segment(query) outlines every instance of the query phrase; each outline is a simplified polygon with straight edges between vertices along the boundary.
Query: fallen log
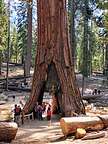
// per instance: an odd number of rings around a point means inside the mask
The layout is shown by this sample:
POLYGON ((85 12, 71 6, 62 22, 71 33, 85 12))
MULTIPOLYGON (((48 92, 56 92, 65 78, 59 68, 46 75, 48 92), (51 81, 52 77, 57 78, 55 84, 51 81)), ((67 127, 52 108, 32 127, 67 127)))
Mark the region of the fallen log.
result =
POLYGON ((12 86, 8 86, 8 88, 9 90, 18 91, 20 90, 21 91, 31 92, 31 88, 23 88, 12 86))
POLYGON ((100 138, 105 136, 105 132, 98 132, 96 133, 91 133, 87 135, 86 135, 81 139, 84 140, 88 140, 93 139, 100 138))
MULTIPOLYGON (((27 81, 30 77, 30 80, 32 76, 29 76, 25 77, 21 75, 19 75, 17 76, 9 77, 8 84, 10 86, 18 86, 19 83, 24 82, 25 78, 26 78, 27 81)), ((6 78, 0 78, 0 88, 3 88, 3 90, 6 86, 6 78)))
POLYGON ((87 100, 99 98, 105 95, 101 94, 99 94, 93 95, 87 94, 89 95, 84 95, 83 94, 82 99, 87 100))
POLYGON ((5 142, 10 143, 14 138, 15 140, 15 138, 18 128, 17 124, 13 122, 0 122, 0 142, 5 142))
POLYGON ((92 117, 86 117, 88 116, 80 117, 69 117, 61 118, 60 120, 60 124, 63 134, 66 136, 70 134, 72 134, 76 132, 77 128, 82 128, 88 131, 89 130, 101 130, 106 127, 108 126, 108 115, 100 115, 102 116, 92 117))
MULTIPOLYGON (((24 80, 26 78, 31 78, 32 76, 32 75, 24 77, 23 75, 16 75, 18 76, 9 77, 9 81, 12 80, 18 80, 23 79, 24 80)), ((6 78, 0 78, 0 80, 1 82, 6 81, 6 78)))

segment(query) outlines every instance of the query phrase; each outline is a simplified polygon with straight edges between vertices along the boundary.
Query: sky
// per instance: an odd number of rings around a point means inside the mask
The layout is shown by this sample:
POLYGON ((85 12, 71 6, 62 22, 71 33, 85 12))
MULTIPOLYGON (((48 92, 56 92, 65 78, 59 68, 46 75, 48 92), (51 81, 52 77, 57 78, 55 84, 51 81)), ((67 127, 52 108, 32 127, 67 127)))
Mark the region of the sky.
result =
MULTIPOLYGON (((19 0, 4 0, 7 5, 8 5, 8 1, 10 4, 10 22, 11 28, 16 26, 17 24, 17 10, 16 9, 18 5, 19 2, 20 4, 19 0)), ((36 22, 36 18, 37 18, 36 14, 37 16, 36 9, 36 4, 35 7, 33 5, 33 24, 35 28, 36 22)))
MULTIPOLYGON (((16 10, 15 10, 19 2, 19 0, 4 0, 6 4, 7 3, 10 2, 10 17, 11 25, 13 25, 13 26, 17 24, 17 14, 16 10)), ((95 17, 96 16, 99 16, 104 12, 99 10, 101 9, 96 9, 94 12, 95 17)), ((37 8, 33 9, 33 17, 36 18, 37 17, 36 14, 36 9, 37 8)), ((34 21, 34 20, 33 19, 33 21, 34 21)))

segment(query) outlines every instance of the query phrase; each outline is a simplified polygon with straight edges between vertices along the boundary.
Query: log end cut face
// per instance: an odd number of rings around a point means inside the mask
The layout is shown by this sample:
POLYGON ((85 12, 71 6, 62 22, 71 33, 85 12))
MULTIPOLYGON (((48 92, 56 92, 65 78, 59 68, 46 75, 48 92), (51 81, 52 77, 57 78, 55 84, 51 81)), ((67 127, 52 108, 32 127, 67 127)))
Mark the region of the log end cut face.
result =
POLYGON ((0 142, 7 142, 10 143, 13 139, 14 141, 18 128, 17 124, 13 122, 0 122, 0 142))

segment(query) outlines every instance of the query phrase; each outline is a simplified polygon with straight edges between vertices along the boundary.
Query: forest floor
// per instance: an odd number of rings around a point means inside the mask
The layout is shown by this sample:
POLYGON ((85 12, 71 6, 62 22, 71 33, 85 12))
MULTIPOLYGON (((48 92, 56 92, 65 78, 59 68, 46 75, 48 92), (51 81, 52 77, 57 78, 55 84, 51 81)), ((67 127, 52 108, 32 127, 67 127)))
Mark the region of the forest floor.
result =
MULTIPOLYGON (((74 136, 72 136, 65 138, 60 127, 59 117, 57 115, 53 115, 51 125, 49 128, 48 123, 48 122, 45 118, 43 121, 35 120, 25 120, 24 124, 22 126, 22 123, 18 129, 18 131, 15 140, 12 141, 11 144, 108 144, 108 129, 101 130, 105 132, 105 136, 102 138, 95 139, 89 140, 74 139, 74 136)), ((18 95, 15 100, 14 102, 12 98, 13 97, 10 97, 8 103, 6 103, 7 106, 13 108, 13 107, 15 103, 19 103, 20 98, 19 97, 19 93, 16 92, 16 95, 18 95)), ((98 111, 95 111, 95 114, 94 114, 92 108, 90 113, 90 115, 96 115, 94 116, 98 115, 98 111)), ((106 106, 107 112, 104 113, 107 114, 108 114, 108 110, 106 106)), ((99 111, 102 112, 103 112, 103 109, 99 111)), ((26 93, 22 93, 25 94, 26 96, 26 93)), ((21 97, 22 99, 22 96, 21 97)))
POLYGON ((48 122, 46 120, 42 121, 34 120, 35 121, 26 122, 23 126, 19 127, 18 132, 16 136, 16 139, 11 143, 14 144, 108 144, 108 129, 104 130, 105 132, 105 137, 92 140, 84 140, 78 139, 74 140, 73 138, 74 138, 73 136, 65 138, 62 133, 60 126, 59 121, 53 119, 52 124, 49 128, 48 126, 48 122))
MULTIPOLYGON (((41 121, 35 120, 29 120, 31 121, 26 120, 24 124, 19 127, 18 130, 16 137, 14 141, 12 141, 12 144, 108 144, 108 129, 103 130, 105 133, 105 137, 97 139, 87 140, 83 140, 79 139, 77 140, 75 139, 74 141, 74 136, 69 137, 65 138, 61 130, 59 120, 57 116, 55 114, 52 118, 52 123, 50 127, 48 127, 48 121, 46 120, 41 121)), ((89 107, 91 111, 92 112, 90 113, 95 115, 103 113, 108 114, 108 86, 105 80, 105 78, 99 75, 100 76, 93 76, 89 78, 86 78, 84 84, 84 95, 88 95, 92 93, 93 89, 96 88, 101 90, 103 96, 93 100, 89 101, 88 107, 89 107), (91 103, 93 103, 92 107, 91 104, 91 103), (95 111, 94 109, 95 106, 95 111)), ((18 103, 18 105, 20 100, 22 100, 23 101, 25 96, 27 96, 27 98, 30 94, 29 92, 19 91, 7 91, 9 92, 3 91, 4 95, 8 96, 9 100, 5 105, 6 106, 7 104, 8 108, 13 109, 15 103, 18 103), (12 96, 14 95, 16 96, 15 101, 13 101, 12 96)), ((79 73, 79 75, 77 75, 78 84, 81 91, 82 83, 82 77, 79 73)), ((9 75, 10 76, 16 76, 16 70, 9 75)), ((19 72, 19 68, 17 73, 18 75, 22 73, 22 71, 19 72)), ((4 106, 2 105, 0 105, 0 106, 4 106)))
MULTIPOLYGON (((18 131, 16 137, 14 141, 12 141, 12 144, 108 144, 108 129, 103 130, 105 133, 105 137, 96 139, 89 140, 85 140, 77 139, 74 140, 74 136, 68 137, 65 140, 65 136, 64 138, 62 131, 60 127, 60 123, 58 118, 55 114, 52 118, 52 123, 50 127, 48 127, 48 121, 46 120, 41 121, 35 120, 26 120, 24 124, 25 125, 20 125, 20 128, 19 126, 18 131)), ((8 95, 9 100, 8 101, 6 104, 7 105, 12 109, 17 102, 17 104, 21 103, 19 101, 24 99, 25 96, 29 96, 29 93, 20 91, 18 92, 13 91, 9 91, 7 92, 3 92, 7 95, 8 95), (16 95, 15 101, 14 102, 12 96, 15 95, 16 95)), ((103 113, 108 114, 108 107, 101 107, 96 107, 95 112, 93 111, 95 110, 91 108, 91 104, 89 102, 88 106, 90 109, 89 108, 90 115, 97 115, 103 113)), ((105 92, 103 92, 105 98, 106 96, 107 98, 106 104, 108 100, 108 90, 107 92, 105 87, 104 87, 105 92)), ((92 79, 88 84, 89 85, 87 88, 92 86, 91 83, 92 79)), ((97 102, 94 99, 95 103, 99 104, 99 99, 98 97, 97 102)), ((100 100, 101 102, 100 103, 102 103, 102 106, 106 103, 104 103, 104 99, 103 97, 103 104, 102 101, 102 100, 100 100)), ((80 80, 79 81, 79 86, 80 84, 80 80)), ((79 77, 78 79, 80 79, 80 76, 79 77)), ((100 80, 99 82, 101 83, 100 80)), ((86 90, 85 93, 86 95, 86 90)), ((94 106, 92 107, 94 108, 94 106)), ((93 85, 93 82, 92 83, 93 85)))

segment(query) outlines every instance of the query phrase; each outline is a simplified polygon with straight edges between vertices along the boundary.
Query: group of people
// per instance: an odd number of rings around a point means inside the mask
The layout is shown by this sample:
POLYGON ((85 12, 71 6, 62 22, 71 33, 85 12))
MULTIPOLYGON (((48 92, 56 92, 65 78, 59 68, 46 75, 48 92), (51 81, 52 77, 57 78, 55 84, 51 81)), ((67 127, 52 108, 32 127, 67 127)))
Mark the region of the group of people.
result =
POLYGON ((97 89, 95 88, 92 93, 94 95, 100 94, 99 95, 101 94, 101 90, 99 89, 97 89))
POLYGON ((43 102, 42 104, 38 104, 37 102, 34 108, 34 118, 37 118, 39 120, 43 120, 43 116, 44 114, 49 122, 51 119, 52 112, 51 111, 51 105, 48 103, 43 102))
MULTIPOLYGON (((51 118, 52 114, 51 105, 47 103, 45 103, 43 102, 42 104, 38 103, 36 104, 33 111, 34 115, 34 119, 43 120, 43 115, 46 117, 49 123, 48 125, 50 126, 51 124, 51 118)), ((20 105, 15 104, 13 112, 14 112, 14 123, 15 121, 18 125, 19 126, 20 126, 21 118, 21 114, 22 110, 20 106, 20 105)))

